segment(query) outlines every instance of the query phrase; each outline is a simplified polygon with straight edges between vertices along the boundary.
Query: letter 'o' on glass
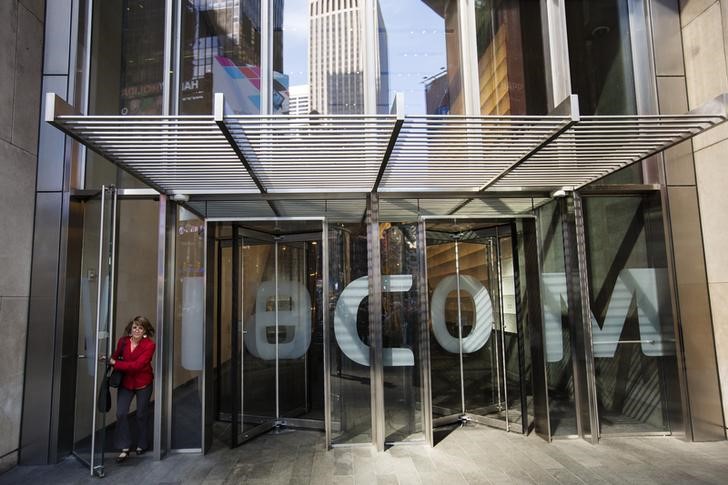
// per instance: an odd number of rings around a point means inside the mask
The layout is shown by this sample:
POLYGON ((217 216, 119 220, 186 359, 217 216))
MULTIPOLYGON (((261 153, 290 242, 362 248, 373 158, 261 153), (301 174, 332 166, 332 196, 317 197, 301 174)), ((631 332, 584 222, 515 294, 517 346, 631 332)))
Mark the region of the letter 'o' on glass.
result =
MULTIPOLYGON (((462 340, 462 353, 475 353, 486 344, 492 332, 494 321, 492 302, 487 289, 476 279, 467 275, 459 275, 459 282, 460 290, 468 293, 472 296, 475 307, 475 316, 474 325, 469 335, 462 340)), ((433 292, 431 303, 432 330, 435 338, 444 350, 457 354, 460 350, 460 340, 450 334, 445 323, 445 305, 447 297, 450 293, 457 290, 457 275, 451 275, 442 279, 433 292)))

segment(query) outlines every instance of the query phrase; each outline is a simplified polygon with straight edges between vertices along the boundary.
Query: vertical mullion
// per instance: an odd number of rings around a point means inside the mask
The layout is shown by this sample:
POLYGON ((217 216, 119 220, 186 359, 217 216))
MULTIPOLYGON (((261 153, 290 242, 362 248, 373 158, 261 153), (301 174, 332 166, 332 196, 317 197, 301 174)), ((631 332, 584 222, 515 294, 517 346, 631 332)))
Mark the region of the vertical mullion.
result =
POLYGON ((240 261, 239 246, 239 229, 237 225, 233 223, 232 238, 232 260, 231 283, 231 353, 231 393, 233 397, 231 405, 231 448, 236 446, 239 442, 240 431, 239 424, 243 401, 238 399, 241 395, 241 382, 239 373, 241 373, 239 358, 239 351, 240 331, 238 317, 238 274, 240 261))
POLYGON ((172 44, 173 20, 172 15, 173 9, 173 0, 165 0, 164 35, 163 71, 162 84, 162 115, 166 116, 170 114, 171 88, 172 56, 172 44))
POLYGON ((332 439, 331 432, 332 421, 331 390, 330 355, 329 303, 329 257, 328 222, 322 221, 322 242, 321 247, 323 271, 322 278, 323 282, 321 308, 323 321, 323 361, 324 383, 324 418, 326 449, 330 449, 332 439))
POLYGON ((430 446, 434 446, 432 414, 431 370, 430 353, 429 320, 427 277, 426 225, 425 220, 420 220, 417 226, 417 243, 419 262, 418 286, 417 291, 419 307, 419 346, 421 382, 422 422, 426 441, 430 446))
MULTIPOLYGON (((165 312, 166 236, 166 225, 167 199, 166 195, 160 195, 158 204, 157 241, 157 281, 156 312, 157 340, 159 348, 162 349, 161 341, 165 336, 166 331, 165 318, 165 312)), ((154 400, 153 437, 153 452, 155 460, 160 460, 168 443, 162 443, 162 414, 164 398, 163 393, 163 379, 157 378, 154 382, 154 394, 159 397, 154 400)), ((163 351, 159 351, 154 365, 155 375, 163 376, 164 360, 166 356, 163 351)), ((112 333, 112 337, 116 334, 112 333)))
POLYGON ((591 347, 591 320, 589 300, 588 275, 586 264, 585 244, 583 228, 583 217, 581 209, 581 198, 574 192, 570 197, 561 200, 563 237, 569 321, 571 332, 572 363, 574 376, 574 391, 576 407, 577 431, 580 437, 595 443, 598 438, 598 417, 596 416, 595 385, 593 362, 591 347), (596 421, 597 428, 592 428, 596 421))
POLYGON ((272 62, 273 50, 272 46, 273 38, 273 23, 272 0, 260 0, 261 14, 261 31, 260 35, 261 41, 260 50, 261 68, 260 101, 260 115, 266 115, 271 114, 272 100, 272 62))
POLYGON ((367 220, 368 274, 368 295, 369 329, 371 400, 372 430, 372 444, 381 452, 384 448, 384 416, 382 326, 382 286, 379 229, 379 207, 377 194, 371 192, 368 197, 367 220))
POLYGON ((521 288, 521 277, 525 276, 521 274, 518 247, 518 226, 515 220, 512 220, 510 224, 512 260, 514 276, 514 289, 516 314, 517 350, 519 382, 520 410, 521 415, 522 433, 527 435, 529 427, 527 403, 527 393, 525 363, 525 342, 524 323, 523 319, 524 311, 522 307, 521 288))
POLYGON ((581 303, 581 318, 583 341, 583 357, 585 362, 586 391, 588 400, 592 444, 597 444, 599 437, 599 425, 598 408, 596 392, 595 365, 592 344, 592 329, 590 299, 589 280, 586 252, 586 240, 583 213, 582 197, 575 191, 573 195, 575 230, 575 236, 579 277, 579 288, 581 303))
POLYGON ((461 411, 463 415, 466 414, 464 382, 463 342, 462 329, 462 318, 461 299, 460 278, 459 255, 459 243, 457 238, 455 241, 455 253, 456 275, 456 292, 458 333, 459 355, 460 390, 461 396, 461 411))
POLYGON ((274 242, 274 286, 275 308, 274 312, 275 318, 275 397, 275 417, 277 421, 280 420, 280 391, 279 362, 279 257, 278 253, 279 249, 279 243, 277 238, 274 242))

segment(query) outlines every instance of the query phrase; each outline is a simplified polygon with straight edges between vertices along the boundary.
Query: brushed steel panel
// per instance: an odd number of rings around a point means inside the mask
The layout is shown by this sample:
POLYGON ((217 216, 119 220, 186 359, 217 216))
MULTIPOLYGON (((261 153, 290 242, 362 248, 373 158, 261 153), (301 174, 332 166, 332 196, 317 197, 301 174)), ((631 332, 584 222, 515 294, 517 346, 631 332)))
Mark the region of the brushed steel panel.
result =
POLYGON ((546 441, 551 441, 551 433, 548 400, 548 379, 546 366, 545 343, 543 325, 543 315, 540 284, 541 280, 538 247, 538 237, 535 220, 531 219, 522 219, 525 266, 526 301, 527 325, 531 356, 533 396, 534 431, 546 441))
POLYGON ((36 213, 33 243, 33 259, 31 271, 31 283, 28 319, 27 345, 25 375, 24 396, 24 406, 21 423, 21 440, 18 463, 24 465, 49 463, 52 391, 54 377, 55 341, 55 329, 62 197, 62 193, 38 193, 36 197, 36 213))
MULTIPOLYGON (((63 190, 63 182, 65 151, 65 134, 47 123, 40 122, 39 130, 38 163, 36 187, 38 191, 58 191, 63 190)), ((55 92, 62 97, 66 97, 68 76, 43 76, 42 92, 55 92)), ((41 112, 45 112, 46 96, 41 96, 41 112)))
POLYGON ((60 265, 59 304, 64 305, 59 310, 58 319, 62 326, 56 329, 56 348, 60 355, 60 372, 55 378, 53 407, 58 409, 58 413, 53 415, 54 426, 51 431, 51 441, 56 444, 50 448, 50 461, 54 462, 71 453, 73 442, 74 420, 68 418, 74 416, 76 380, 80 290, 83 236, 83 205, 81 201, 68 198, 66 203, 69 210, 61 216, 68 220, 61 237, 66 239, 65 261, 60 265))
POLYGON ((68 75, 69 67, 71 24, 72 0, 54 0, 46 4, 44 58, 43 74, 68 75))

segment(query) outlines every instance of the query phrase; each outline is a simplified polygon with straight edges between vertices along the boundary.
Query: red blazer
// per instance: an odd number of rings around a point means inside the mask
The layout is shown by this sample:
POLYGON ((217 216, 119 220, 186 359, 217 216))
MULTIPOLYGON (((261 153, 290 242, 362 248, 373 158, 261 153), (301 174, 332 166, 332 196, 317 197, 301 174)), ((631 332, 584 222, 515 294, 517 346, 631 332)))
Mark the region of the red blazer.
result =
POLYGON ((131 338, 127 336, 119 338, 116 350, 111 356, 115 361, 114 368, 123 372, 122 387, 130 390, 143 388, 152 383, 154 376, 151 363, 156 346, 153 340, 149 338, 142 338, 132 353, 131 346, 131 338), (120 355, 123 360, 118 360, 120 355))

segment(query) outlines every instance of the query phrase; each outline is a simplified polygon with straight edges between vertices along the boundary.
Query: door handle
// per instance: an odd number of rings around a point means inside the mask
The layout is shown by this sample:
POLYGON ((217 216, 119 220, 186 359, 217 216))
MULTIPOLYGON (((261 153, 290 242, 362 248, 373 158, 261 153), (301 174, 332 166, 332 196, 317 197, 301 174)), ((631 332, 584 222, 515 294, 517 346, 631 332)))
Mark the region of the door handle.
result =
POLYGON ((77 358, 80 359, 86 359, 87 357, 87 355, 85 354, 78 354, 77 358))

